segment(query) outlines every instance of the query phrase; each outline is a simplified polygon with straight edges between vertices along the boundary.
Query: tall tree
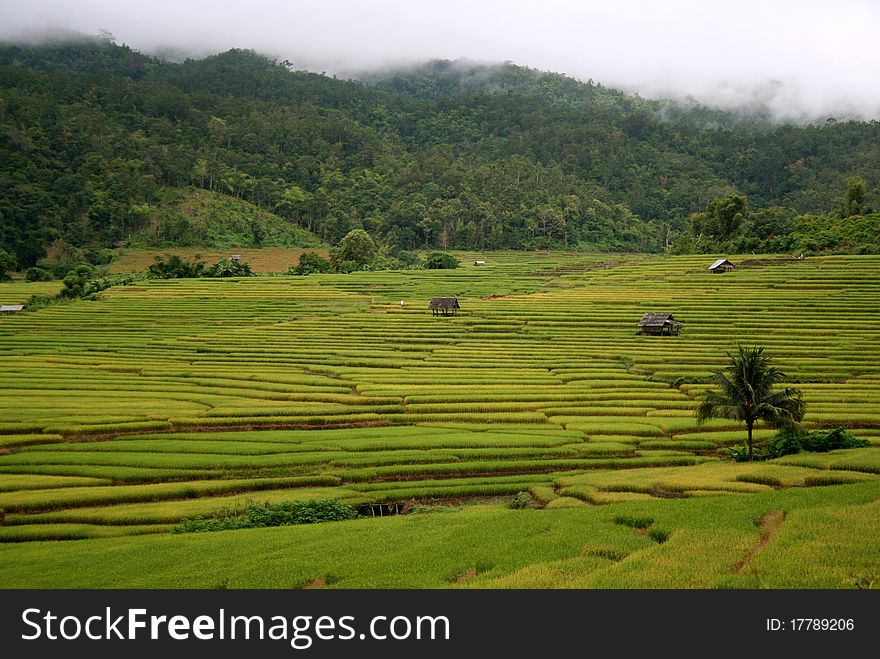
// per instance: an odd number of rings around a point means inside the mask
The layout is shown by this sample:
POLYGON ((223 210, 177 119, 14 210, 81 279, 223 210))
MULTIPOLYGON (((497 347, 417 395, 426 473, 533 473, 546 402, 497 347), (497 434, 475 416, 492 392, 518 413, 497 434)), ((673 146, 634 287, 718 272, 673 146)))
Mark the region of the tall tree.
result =
POLYGON ((748 197, 733 192, 729 192, 723 196, 710 200, 707 205, 705 212, 694 214, 691 219, 692 223, 691 232, 693 237, 704 236, 721 243, 731 240, 739 234, 748 215, 748 197))
POLYGON ((864 208, 866 192, 866 182, 862 177, 858 176, 849 179, 847 185, 847 191, 844 200, 842 212, 842 217, 846 218, 856 215, 860 215, 864 213, 864 208))
POLYGON ((740 345, 736 355, 728 353, 729 363, 725 371, 716 371, 711 381, 722 391, 709 391, 696 411, 697 423, 701 424, 711 418, 722 418, 745 422, 748 434, 748 460, 753 459, 753 426, 759 419, 774 427, 789 429, 798 429, 805 413, 806 407, 799 389, 789 387, 774 391, 774 387, 788 376, 771 364, 771 358, 764 354, 764 347, 748 348, 740 345))
POLYGON ((359 268, 371 262, 376 256, 377 250, 374 240, 362 229, 354 229, 344 236, 337 246, 331 250, 331 261, 336 269, 344 263, 348 262, 359 268))
POLYGON ((15 259, 0 247, 0 281, 4 280, 8 278, 7 272, 13 270, 16 265, 15 259))

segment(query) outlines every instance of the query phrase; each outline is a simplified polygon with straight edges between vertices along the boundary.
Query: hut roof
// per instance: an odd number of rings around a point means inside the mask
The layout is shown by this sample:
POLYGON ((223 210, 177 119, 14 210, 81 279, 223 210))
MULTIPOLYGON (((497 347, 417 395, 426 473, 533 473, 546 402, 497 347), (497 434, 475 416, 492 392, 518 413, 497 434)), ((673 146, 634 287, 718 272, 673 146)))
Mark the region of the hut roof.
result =
POLYGON ((461 309, 459 303, 456 297, 437 297, 431 299, 429 306, 429 310, 457 309, 461 309))
POLYGON ((729 260, 725 259, 720 259, 716 261, 706 269, 710 270, 714 270, 724 265, 732 267, 736 267, 729 260))
POLYGON ((0 305, 0 312, 15 312, 24 310, 24 305, 0 305))
POLYGON ((673 315, 670 313, 645 313, 637 325, 640 327, 661 327, 665 325, 682 325, 683 323, 674 319, 673 315))

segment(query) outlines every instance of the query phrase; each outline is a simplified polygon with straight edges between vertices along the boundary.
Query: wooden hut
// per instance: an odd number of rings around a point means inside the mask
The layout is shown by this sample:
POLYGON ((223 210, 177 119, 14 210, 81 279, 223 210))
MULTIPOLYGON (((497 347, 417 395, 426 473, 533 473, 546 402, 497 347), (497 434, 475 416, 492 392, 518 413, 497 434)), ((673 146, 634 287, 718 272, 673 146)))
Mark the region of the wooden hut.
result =
POLYGON ((456 297, 435 297, 437 298, 432 298, 429 304, 429 308, 434 316, 443 315, 443 316, 452 315, 457 315, 457 311, 460 309, 460 305, 456 297))
POLYGON ((707 269, 715 273, 721 273, 729 271, 735 268, 735 265, 726 259, 720 259, 711 264, 707 269))
POLYGON ((673 315, 669 313, 645 313, 638 324, 640 331, 645 334, 658 335, 676 335, 680 333, 680 329, 683 323, 674 319, 673 315))
POLYGON ((0 305, 0 313, 5 314, 16 314, 24 310, 24 305, 0 305))

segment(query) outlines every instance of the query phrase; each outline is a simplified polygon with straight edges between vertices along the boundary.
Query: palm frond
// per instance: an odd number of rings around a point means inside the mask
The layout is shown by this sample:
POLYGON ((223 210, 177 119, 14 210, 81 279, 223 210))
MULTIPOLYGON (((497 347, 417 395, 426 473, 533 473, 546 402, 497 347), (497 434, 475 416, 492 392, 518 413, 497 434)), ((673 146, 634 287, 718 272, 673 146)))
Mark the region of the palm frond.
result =
POLYGON ((784 373, 772 365, 772 359, 765 354, 763 347, 749 348, 739 344, 736 354, 727 353, 730 362, 723 371, 715 371, 711 380, 719 391, 709 390, 695 412, 698 425, 711 418, 720 418, 743 421, 750 426, 759 418, 774 427, 798 428, 806 410, 801 391, 790 387, 774 392, 774 386, 788 378, 784 373))

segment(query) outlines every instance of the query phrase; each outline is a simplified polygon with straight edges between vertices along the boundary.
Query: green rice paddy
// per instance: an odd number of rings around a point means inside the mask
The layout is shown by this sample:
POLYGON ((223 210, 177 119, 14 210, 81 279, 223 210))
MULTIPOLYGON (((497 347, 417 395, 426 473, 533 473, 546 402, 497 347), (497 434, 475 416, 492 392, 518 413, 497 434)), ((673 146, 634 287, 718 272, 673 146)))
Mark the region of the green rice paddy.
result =
MULTIPOLYGON (((880 256, 820 257, 715 275, 704 270, 712 258, 500 253, 470 267, 477 255, 464 254, 458 270, 389 272, 218 280, 147 281, 106 290, 99 301, 56 304, 36 312, 0 317, 0 587, 297 587, 320 581, 330 587, 850 587, 880 575, 880 370, 880 256), (718 419, 697 427, 693 412, 711 376, 738 342, 763 345, 806 397, 808 427, 844 427, 873 441, 871 448, 791 456, 767 463, 731 463, 726 449, 745 440, 744 428, 718 419), (451 506, 450 512, 192 535, 170 534, 170 527, 186 517, 219 515, 246 503, 330 497, 357 506, 370 503, 451 506), (645 311, 669 311, 686 324, 680 337, 637 335, 635 325, 645 311), (463 310, 456 317, 433 317, 426 305, 433 296, 458 296, 463 310), (780 509, 785 518, 766 543, 761 518, 780 509), (535 507, 511 511, 506 504, 518 492, 530 492, 535 507), (649 526, 635 530, 613 520, 649 517, 649 526)), ((4 304, 26 302, 35 284, 0 285, 4 304)), ((756 440, 770 439, 775 431, 758 427, 756 440)))

